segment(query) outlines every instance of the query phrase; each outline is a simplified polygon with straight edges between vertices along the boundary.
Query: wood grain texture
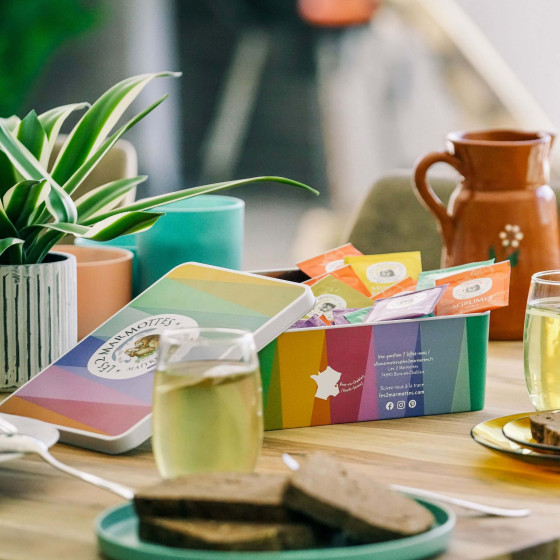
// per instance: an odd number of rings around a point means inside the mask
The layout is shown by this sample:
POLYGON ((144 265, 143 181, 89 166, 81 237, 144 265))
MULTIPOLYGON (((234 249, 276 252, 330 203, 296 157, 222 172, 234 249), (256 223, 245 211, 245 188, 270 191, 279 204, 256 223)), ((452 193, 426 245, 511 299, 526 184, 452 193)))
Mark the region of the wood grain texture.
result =
MULTIPOLYGON (((285 430, 267 432, 257 469, 264 472, 286 472, 280 454, 286 451, 297 457, 315 449, 328 451, 382 482, 412 486, 498 506, 533 509, 531 517, 520 519, 492 518, 456 508, 459 518, 449 550, 438 558, 442 560, 520 560, 525 559, 560 560, 557 541, 560 537, 560 468, 553 469, 521 462, 512 457, 492 452, 474 442, 470 436, 470 429, 482 420, 532 410, 524 383, 521 342, 492 342, 489 348, 486 405, 484 411, 435 416, 285 430)), ((33 456, 0 464, 0 556, 1 560, 78 558, 82 560, 100 559, 93 527, 95 518, 106 508, 123 502, 120 498, 60 473, 33 456)), ((73 466, 136 488, 159 481, 149 442, 131 452, 118 456, 111 456, 58 444, 51 449, 57 458, 73 466)))

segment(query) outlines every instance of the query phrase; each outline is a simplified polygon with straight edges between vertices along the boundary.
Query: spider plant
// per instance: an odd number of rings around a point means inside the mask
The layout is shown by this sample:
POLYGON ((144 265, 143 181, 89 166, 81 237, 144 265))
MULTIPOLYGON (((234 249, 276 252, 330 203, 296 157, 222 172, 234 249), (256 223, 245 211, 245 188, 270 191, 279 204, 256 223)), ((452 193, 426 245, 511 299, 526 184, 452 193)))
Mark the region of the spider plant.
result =
POLYGON ((0 121, 0 264, 32 264, 41 262, 56 243, 66 234, 98 241, 107 241, 123 235, 143 231, 152 226, 163 213, 146 211, 163 204, 251 183, 272 181, 304 188, 318 194, 315 190, 301 183, 280 177, 257 177, 200 186, 143 199, 124 206, 118 206, 130 190, 147 178, 143 176, 117 180, 97 187, 77 199, 72 196, 83 181, 114 145, 127 131, 164 101, 167 96, 162 97, 113 131, 125 111, 146 85, 156 77, 178 77, 178 73, 162 72, 136 76, 123 80, 104 93, 93 105, 78 103, 54 108, 38 116, 34 110, 22 119, 14 116, 0 121), (49 166, 50 156, 64 121, 74 112, 85 109, 85 113, 69 134, 54 162, 49 166))

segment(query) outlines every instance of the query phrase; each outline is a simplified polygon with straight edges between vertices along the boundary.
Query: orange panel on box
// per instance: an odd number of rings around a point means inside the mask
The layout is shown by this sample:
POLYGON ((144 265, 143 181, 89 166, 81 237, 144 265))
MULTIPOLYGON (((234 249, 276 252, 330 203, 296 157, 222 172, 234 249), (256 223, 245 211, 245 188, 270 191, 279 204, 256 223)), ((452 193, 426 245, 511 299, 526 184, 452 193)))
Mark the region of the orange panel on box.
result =
POLYGON ((278 349, 280 360, 283 427, 285 428, 310 425, 313 410, 314 396, 318 386, 311 376, 319 374, 325 340, 325 330, 310 330, 284 333, 278 340, 278 349))

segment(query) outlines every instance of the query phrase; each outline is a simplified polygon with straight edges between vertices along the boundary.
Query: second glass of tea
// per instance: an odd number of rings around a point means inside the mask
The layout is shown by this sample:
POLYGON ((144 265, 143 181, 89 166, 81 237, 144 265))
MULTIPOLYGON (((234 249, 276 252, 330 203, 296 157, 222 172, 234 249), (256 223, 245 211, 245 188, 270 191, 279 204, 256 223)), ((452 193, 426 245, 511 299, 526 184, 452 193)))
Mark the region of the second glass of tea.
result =
POLYGON ((262 404, 262 392, 258 358, 252 333, 238 329, 204 328, 187 328, 163 331, 160 340, 159 355, 154 382, 152 447, 158 469, 163 478, 173 478, 191 473, 237 471, 248 472, 253 470, 261 450, 263 433, 262 404))
POLYGON ((532 276, 528 298, 525 321, 524 336, 524 363, 525 377, 531 402, 538 411, 560 409, 560 270, 551 270, 537 273, 532 276))

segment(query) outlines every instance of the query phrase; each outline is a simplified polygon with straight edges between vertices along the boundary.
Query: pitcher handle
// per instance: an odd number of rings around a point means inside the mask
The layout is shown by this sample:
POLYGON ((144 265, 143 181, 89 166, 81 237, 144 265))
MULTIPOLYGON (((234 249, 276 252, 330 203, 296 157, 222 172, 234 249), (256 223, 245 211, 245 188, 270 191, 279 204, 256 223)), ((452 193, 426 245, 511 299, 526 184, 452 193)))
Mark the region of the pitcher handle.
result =
POLYGON ((433 190, 429 184, 426 177, 428 170, 433 164, 440 162, 449 164, 462 174, 462 167, 459 159, 447 152, 432 152, 423 157, 416 165, 414 175, 414 184, 417 193, 421 199, 438 220, 445 246, 449 247, 452 239, 454 228, 453 220, 442 202, 433 190))

